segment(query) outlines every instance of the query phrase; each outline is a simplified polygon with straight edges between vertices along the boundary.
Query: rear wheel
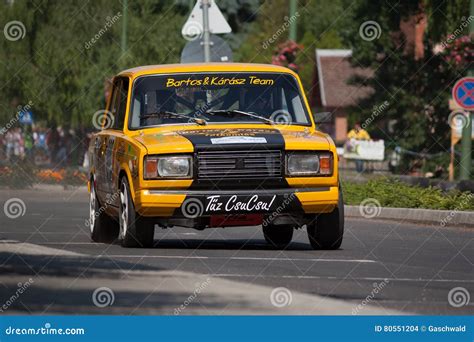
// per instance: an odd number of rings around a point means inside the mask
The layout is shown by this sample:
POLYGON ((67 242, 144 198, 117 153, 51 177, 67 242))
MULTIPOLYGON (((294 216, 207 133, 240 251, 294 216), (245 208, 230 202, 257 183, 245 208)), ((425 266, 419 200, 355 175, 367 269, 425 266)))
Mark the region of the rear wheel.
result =
POLYGON ((119 232, 119 224, 115 221, 105 213, 105 207, 102 207, 98 200, 95 188, 94 182, 95 181, 91 180, 90 184, 90 209, 89 226, 91 233, 91 238, 93 242, 109 243, 113 242, 118 236, 119 232))
POLYGON ((344 229, 344 208, 342 191, 340 190, 338 205, 331 213, 319 214, 316 219, 312 223, 307 225, 308 238, 313 249, 334 250, 340 248, 343 239, 344 229))
POLYGON ((136 211, 131 197, 129 185, 126 177, 123 177, 121 181, 120 194, 120 210, 119 214, 120 230, 120 239, 123 247, 152 247, 154 240, 154 224, 139 215, 136 211))
POLYGON ((276 248, 283 249, 287 247, 290 243, 292 239, 294 227, 287 225, 267 225, 263 227, 263 231, 265 239, 270 245, 276 248))

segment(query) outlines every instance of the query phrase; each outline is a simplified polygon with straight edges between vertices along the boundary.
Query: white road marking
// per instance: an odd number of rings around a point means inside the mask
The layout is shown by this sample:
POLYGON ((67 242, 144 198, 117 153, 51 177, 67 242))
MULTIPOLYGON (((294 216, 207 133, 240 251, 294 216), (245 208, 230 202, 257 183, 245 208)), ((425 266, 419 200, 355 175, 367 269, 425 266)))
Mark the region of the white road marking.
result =
MULTIPOLYGON (((78 233, 76 232, 45 232, 41 231, 41 234, 54 234, 71 235, 78 233)), ((25 232, 14 231, 10 232, 3 232, 1 233, 8 234, 38 234, 38 231, 32 232, 25 232)), ((57 243, 41 243, 44 244, 66 244, 69 242, 59 242, 57 243)))
MULTIPOLYGON (((273 278, 306 279, 338 280, 350 280, 343 277, 323 276, 307 276, 285 275, 272 275, 250 274, 247 275, 243 274, 207 274, 208 276, 221 277, 238 277, 273 278)), ((362 281, 383 281, 394 282, 398 281, 407 282, 443 282, 452 283, 457 282, 470 283, 474 283, 474 280, 464 279, 443 279, 409 278, 397 278, 369 277, 364 277, 360 278, 354 277, 350 279, 362 281)))
MULTIPOLYGON (((69 218, 66 220, 71 221, 86 221, 86 218, 76 217, 72 217, 74 218, 69 218)), ((61 217, 60 217, 53 217, 48 220, 53 221, 60 221, 65 219, 61 217)), ((25 216, 42 216, 47 217, 47 215, 45 214, 33 213, 25 216)))
POLYGON ((101 255, 101 257, 128 258, 152 258, 175 259, 214 259, 237 260, 252 260, 257 261, 261 260, 266 261, 297 261, 320 262, 337 262, 360 263, 378 263, 374 260, 356 259, 317 259, 307 258, 309 259, 301 258, 276 258, 254 257, 219 257, 197 256, 179 256, 166 255, 168 256, 160 255, 118 255, 114 254, 112 255, 101 255))
POLYGON ((94 242, 49 242, 47 243, 38 243, 41 245, 62 245, 66 246, 73 245, 101 245, 101 244, 94 242))

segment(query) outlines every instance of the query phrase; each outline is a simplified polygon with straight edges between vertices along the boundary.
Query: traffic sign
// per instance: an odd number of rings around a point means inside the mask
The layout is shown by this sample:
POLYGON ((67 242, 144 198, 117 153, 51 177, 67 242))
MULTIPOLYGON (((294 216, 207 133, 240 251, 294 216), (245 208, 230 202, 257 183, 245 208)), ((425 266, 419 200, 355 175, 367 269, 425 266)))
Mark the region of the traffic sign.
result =
POLYGON ((464 77, 457 81, 454 86, 452 93, 454 101, 462 108, 466 110, 474 110, 474 77, 464 77))
MULTIPOLYGON (((232 51, 228 43, 221 38, 215 35, 210 35, 210 62, 232 62, 232 51)), ((203 39, 201 38, 196 40, 190 41, 186 44, 182 52, 181 57, 181 63, 194 63, 205 62, 203 46, 203 39)))
POLYGON ((25 112, 21 112, 19 116, 19 122, 22 124, 29 125, 33 124, 33 114, 31 111, 27 111, 25 112))
MULTIPOLYGON (((184 38, 191 36, 202 36, 204 28, 203 17, 203 12, 201 6, 202 6, 200 0, 196 2, 196 3, 190 15, 187 20, 182 29, 182 34, 184 38)), ((217 5, 213 0, 209 0, 209 9, 208 7, 209 15, 209 29, 210 33, 215 34, 220 34, 231 33, 232 31, 231 27, 227 22, 224 16, 220 10, 217 5)))

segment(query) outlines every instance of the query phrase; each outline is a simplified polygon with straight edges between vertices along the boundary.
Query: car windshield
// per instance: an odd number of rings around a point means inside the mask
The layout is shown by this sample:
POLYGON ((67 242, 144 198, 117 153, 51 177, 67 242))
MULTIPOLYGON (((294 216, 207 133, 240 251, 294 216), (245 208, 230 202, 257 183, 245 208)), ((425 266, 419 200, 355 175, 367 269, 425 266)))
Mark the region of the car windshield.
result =
POLYGON ((135 129, 166 124, 199 124, 222 123, 249 123, 309 125, 310 121, 295 78, 291 75, 271 73, 215 73, 209 74, 200 73, 196 74, 154 75, 139 78, 134 82, 130 120, 130 128, 135 129))

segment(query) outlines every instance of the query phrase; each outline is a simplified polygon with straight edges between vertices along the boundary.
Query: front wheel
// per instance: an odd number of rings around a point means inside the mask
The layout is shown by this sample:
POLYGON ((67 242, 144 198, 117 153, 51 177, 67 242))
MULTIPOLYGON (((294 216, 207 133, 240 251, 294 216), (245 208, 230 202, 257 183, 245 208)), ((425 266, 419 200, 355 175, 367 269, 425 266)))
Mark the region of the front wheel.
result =
POLYGON ((136 213, 134 205, 131 197, 129 185, 126 177, 123 177, 121 181, 120 194, 120 209, 119 213, 120 231, 120 239, 123 247, 152 247, 154 239, 154 224, 148 221, 137 213, 136 213))
POLYGON ((272 246, 276 248, 283 249, 287 247, 290 243, 292 239, 293 233, 294 228, 289 225, 264 225, 263 228, 264 237, 267 242, 272 246))
POLYGON ((344 207, 342 191, 340 190, 338 205, 331 213, 319 214, 316 219, 312 223, 307 225, 307 232, 310 243, 313 249, 334 250, 340 248, 343 239, 344 229, 344 207))
POLYGON ((105 212, 106 207, 101 206, 97 197, 94 182, 95 181, 91 180, 90 184, 90 214, 88 224, 90 229, 92 241, 96 242, 107 243, 111 243, 117 238, 119 234, 119 230, 118 223, 108 216, 105 212))

